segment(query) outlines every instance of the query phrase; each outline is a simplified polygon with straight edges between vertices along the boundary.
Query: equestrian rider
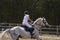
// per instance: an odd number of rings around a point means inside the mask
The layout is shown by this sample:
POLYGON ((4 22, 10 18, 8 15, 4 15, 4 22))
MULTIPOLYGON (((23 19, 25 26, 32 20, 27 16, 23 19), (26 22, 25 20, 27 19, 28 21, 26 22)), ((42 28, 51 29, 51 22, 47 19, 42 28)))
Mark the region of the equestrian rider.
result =
POLYGON ((24 11, 24 16, 22 24, 24 25, 26 29, 30 32, 31 36, 34 34, 32 33, 34 29, 33 29, 32 25, 29 24, 29 21, 33 22, 32 21, 30 18, 28 11, 24 11))

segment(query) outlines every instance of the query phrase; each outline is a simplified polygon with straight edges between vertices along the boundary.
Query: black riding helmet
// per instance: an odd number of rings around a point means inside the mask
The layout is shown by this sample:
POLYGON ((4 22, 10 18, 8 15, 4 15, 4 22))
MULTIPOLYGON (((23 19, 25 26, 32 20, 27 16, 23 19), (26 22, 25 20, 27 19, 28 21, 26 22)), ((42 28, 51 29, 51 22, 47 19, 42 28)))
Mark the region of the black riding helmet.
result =
POLYGON ((25 12, 24 10, 24 14, 28 14, 30 13, 26 10, 25 12))

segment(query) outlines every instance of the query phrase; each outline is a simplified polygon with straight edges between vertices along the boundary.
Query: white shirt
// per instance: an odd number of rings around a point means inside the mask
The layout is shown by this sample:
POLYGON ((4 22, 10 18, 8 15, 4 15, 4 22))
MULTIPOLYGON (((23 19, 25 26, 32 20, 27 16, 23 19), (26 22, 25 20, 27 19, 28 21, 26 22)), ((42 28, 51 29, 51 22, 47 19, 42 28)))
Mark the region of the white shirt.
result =
POLYGON ((22 24, 27 26, 28 27, 33 27, 28 23, 29 17, 28 13, 27 15, 26 13, 25 16, 24 16, 22 24))
POLYGON ((23 19, 23 23, 22 21, 23 24, 28 23, 29 17, 28 13, 27 15, 26 13, 23 19))

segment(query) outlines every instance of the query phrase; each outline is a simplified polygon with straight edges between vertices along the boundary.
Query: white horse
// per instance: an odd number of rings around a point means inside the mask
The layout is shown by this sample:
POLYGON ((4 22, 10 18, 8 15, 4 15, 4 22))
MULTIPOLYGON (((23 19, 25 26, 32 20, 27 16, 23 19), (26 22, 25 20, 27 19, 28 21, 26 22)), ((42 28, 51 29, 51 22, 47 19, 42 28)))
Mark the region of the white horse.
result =
MULTIPOLYGON (((20 34, 20 37, 25 38, 31 38, 30 32, 24 31, 26 30, 22 27, 20 26, 16 26, 10 29, 7 29, 3 32, 1 37, 7 32, 9 32, 11 34, 12 40, 17 40, 17 39, 20 34)), ((39 38, 40 34, 39 31, 42 26, 48 26, 49 25, 46 20, 45 18, 39 18, 35 21, 34 21, 33 25, 32 23, 34 29, 33 33, 34 33, 33 37, 34 37, 38 40, 40 40, 40 36, 39 38)))

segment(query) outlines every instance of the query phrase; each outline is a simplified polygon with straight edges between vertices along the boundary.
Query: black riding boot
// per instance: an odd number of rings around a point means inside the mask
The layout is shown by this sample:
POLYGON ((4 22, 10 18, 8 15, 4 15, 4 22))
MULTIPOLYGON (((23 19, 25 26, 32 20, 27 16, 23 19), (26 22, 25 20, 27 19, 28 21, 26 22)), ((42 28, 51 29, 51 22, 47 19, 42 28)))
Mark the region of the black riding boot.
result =
POLYGON ((33 28, 29 28, 30 34, 31 34, 31 38, 33 38, 33 33, 34 35, 33 31, 34 29, 33 28))

